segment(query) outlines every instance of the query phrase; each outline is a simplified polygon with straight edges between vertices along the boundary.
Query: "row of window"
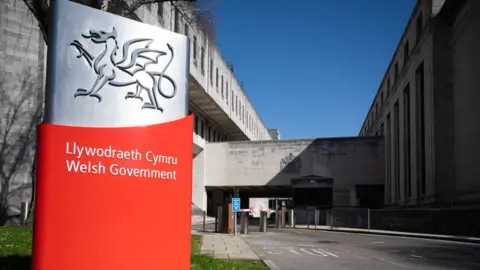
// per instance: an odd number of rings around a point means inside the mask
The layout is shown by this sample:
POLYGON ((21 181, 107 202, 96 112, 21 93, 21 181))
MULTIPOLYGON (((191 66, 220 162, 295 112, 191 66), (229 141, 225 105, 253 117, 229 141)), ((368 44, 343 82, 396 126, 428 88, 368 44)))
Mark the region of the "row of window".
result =
MULTIPOLYGON (((226 141, 226 136, 221 133, 214 128, 208 121, 199 117, 198 115, 194 114, 194 132, 206 141, 209 142, 219 142, 226 141)), ((190 115, 193 112, 189 112, 190 115)))
MULTIPOLYGON (((365 135, 371 133, 371 129, 375 126, 374 124, 380 116, 382 108, 386 101, 391 95, 393 86, 397 83, 399 76, 399 60, 396 61, 393 67, 393 81, 390 75, 390 70, 387 71, 386 88, 385 90, 381 90, 368 116, 367 117, 360 133, 360 135, 365 135), (386 92, 386 95, 383 93, 386 92)), ((416 19, 415 28, 415 38, 416 44, 420 44, 419 43, 423 30, 423 16, 421 12, 420 12, 416 19)), ((408 38, 406 38, 403 44, 403 60, 402 68, 405 69, 410 55, 410 44, 408 38)))
POLYGON ((426 164, 425 145, 426 141, 425 134, 425 76, 423 61, 417 68, 415 72, 414 106, 412 108, 410 83, 407 83, 403 90, 402 99, 400 102, 400 97, 395 101, 392 112, 388 112, 385 119, 385 130, 383 122, 380 127, 380 135, 385 134, 385 171, 386 175, 385 180, 386 202, 391 203, 399 202, 408 199, 412 198, 412 151, 411 138, 415 135, 415 146, 413 154, 416 155, 416 162, 417 196, 424 196, 426 193, 426 164), (402 127, 400 124, 400 115, 401 111, 403 116, 402 127), (411 128, 411 121, 414 121, 415 129, 411 128), (401 166, 400 158, 403 158, 403 166, 401 166), (404 171, 401 179, 400 171, 404 171), (416 113, 411 114, 412 110, 416 113))

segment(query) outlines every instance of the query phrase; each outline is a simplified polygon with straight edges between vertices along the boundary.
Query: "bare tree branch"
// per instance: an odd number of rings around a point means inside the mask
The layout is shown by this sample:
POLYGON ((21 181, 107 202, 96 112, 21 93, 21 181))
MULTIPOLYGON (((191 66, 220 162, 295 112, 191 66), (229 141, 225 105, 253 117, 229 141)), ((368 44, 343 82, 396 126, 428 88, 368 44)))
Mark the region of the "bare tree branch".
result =
MULTIPOLYGON (((110 12, 112 7, 122 8, 118 14, 119 15, 130 18, 131 18, 140 7, 153 4, 170 3, 173 8, 179 10, 180 13, 185 22, 204 31, 206 38, 212 42, 215 40, 215 25, 213 13, 210 5, 221 0, 72 0, 74 1, 95 8, 110 12)), ((48 44, 49 25, 49 0, 22 0, 36 19, 43 36, 45 42, 48 44)))
POLYGON ((8 77, 3 74, 0 78, 0 143, 0 225, 3 225, 9 218, 9 210, 11 206, 11 200, 15 197, 22 197, 23 192, 31 189, 33 183, 30 180, 31 173, 30 172, 35 153, 36 135, 36 127, 41 120, 41 116, 43 112, 43 102, 36 99, 39 87, 31 81, 33 77, 29 71, 23 71, 16 74, 12 77, 8 77))

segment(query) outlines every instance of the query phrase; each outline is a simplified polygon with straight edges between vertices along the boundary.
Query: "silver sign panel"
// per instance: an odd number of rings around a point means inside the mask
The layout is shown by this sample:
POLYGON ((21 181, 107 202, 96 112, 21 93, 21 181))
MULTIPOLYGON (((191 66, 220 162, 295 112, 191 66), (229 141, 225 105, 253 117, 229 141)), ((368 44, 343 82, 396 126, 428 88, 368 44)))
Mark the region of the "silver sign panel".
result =
POLYGON ((185 117, 188 111, 189 42, 186 36, 101 11, 65 0, 51 1, 51 15, 52 22, 48 52, 48 69, 45 123, 61 125, 92 127, 127 127, 148 125, 172 121, 185 117))

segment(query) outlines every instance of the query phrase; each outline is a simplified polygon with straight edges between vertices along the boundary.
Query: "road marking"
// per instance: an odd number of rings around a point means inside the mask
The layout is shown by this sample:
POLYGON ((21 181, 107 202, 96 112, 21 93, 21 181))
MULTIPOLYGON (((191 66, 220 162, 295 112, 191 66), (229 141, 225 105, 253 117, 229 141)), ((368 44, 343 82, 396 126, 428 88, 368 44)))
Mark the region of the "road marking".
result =
POLYGON ((321 249, 317 249, 320 251, 334 257, 338 258, 338 256, 334 254, 321 249))
POLYGON ((413 254, 410 254, 410 256, 417 258, 424 258, 421 256, 413 254))
POLYGON ((328 255, 318 250, 314 249, 311 250, 313 251, 323 256, 323 257, 327 257, 328 255))
POLYGON ((372 244, 382 244, 385 242, 377 241, 376 242, 372 242, 372 244))
POLYGON ((318 255, 306 250, 307 249, 301 248, 300 250, 312 256, 321 256, 319 255, 318 255))
POLYGON ((300 256, 304 256, 302 254, 292 249, 290 251, 295 254, 299 255, 300 256))

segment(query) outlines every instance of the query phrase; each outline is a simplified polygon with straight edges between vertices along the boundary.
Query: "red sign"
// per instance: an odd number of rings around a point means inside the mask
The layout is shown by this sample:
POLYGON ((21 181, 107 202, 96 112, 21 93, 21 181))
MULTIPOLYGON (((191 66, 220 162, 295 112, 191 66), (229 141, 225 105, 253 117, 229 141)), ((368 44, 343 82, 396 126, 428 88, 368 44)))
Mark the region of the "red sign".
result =
POLYGON ((143 127, 115 128, 87 128, 42 124, 39 128, 36 202, 35 209, 33 257, 33 270, 131 270, 190 269, 190 252, 193 131, 192 115, 178 121, 143 127))

